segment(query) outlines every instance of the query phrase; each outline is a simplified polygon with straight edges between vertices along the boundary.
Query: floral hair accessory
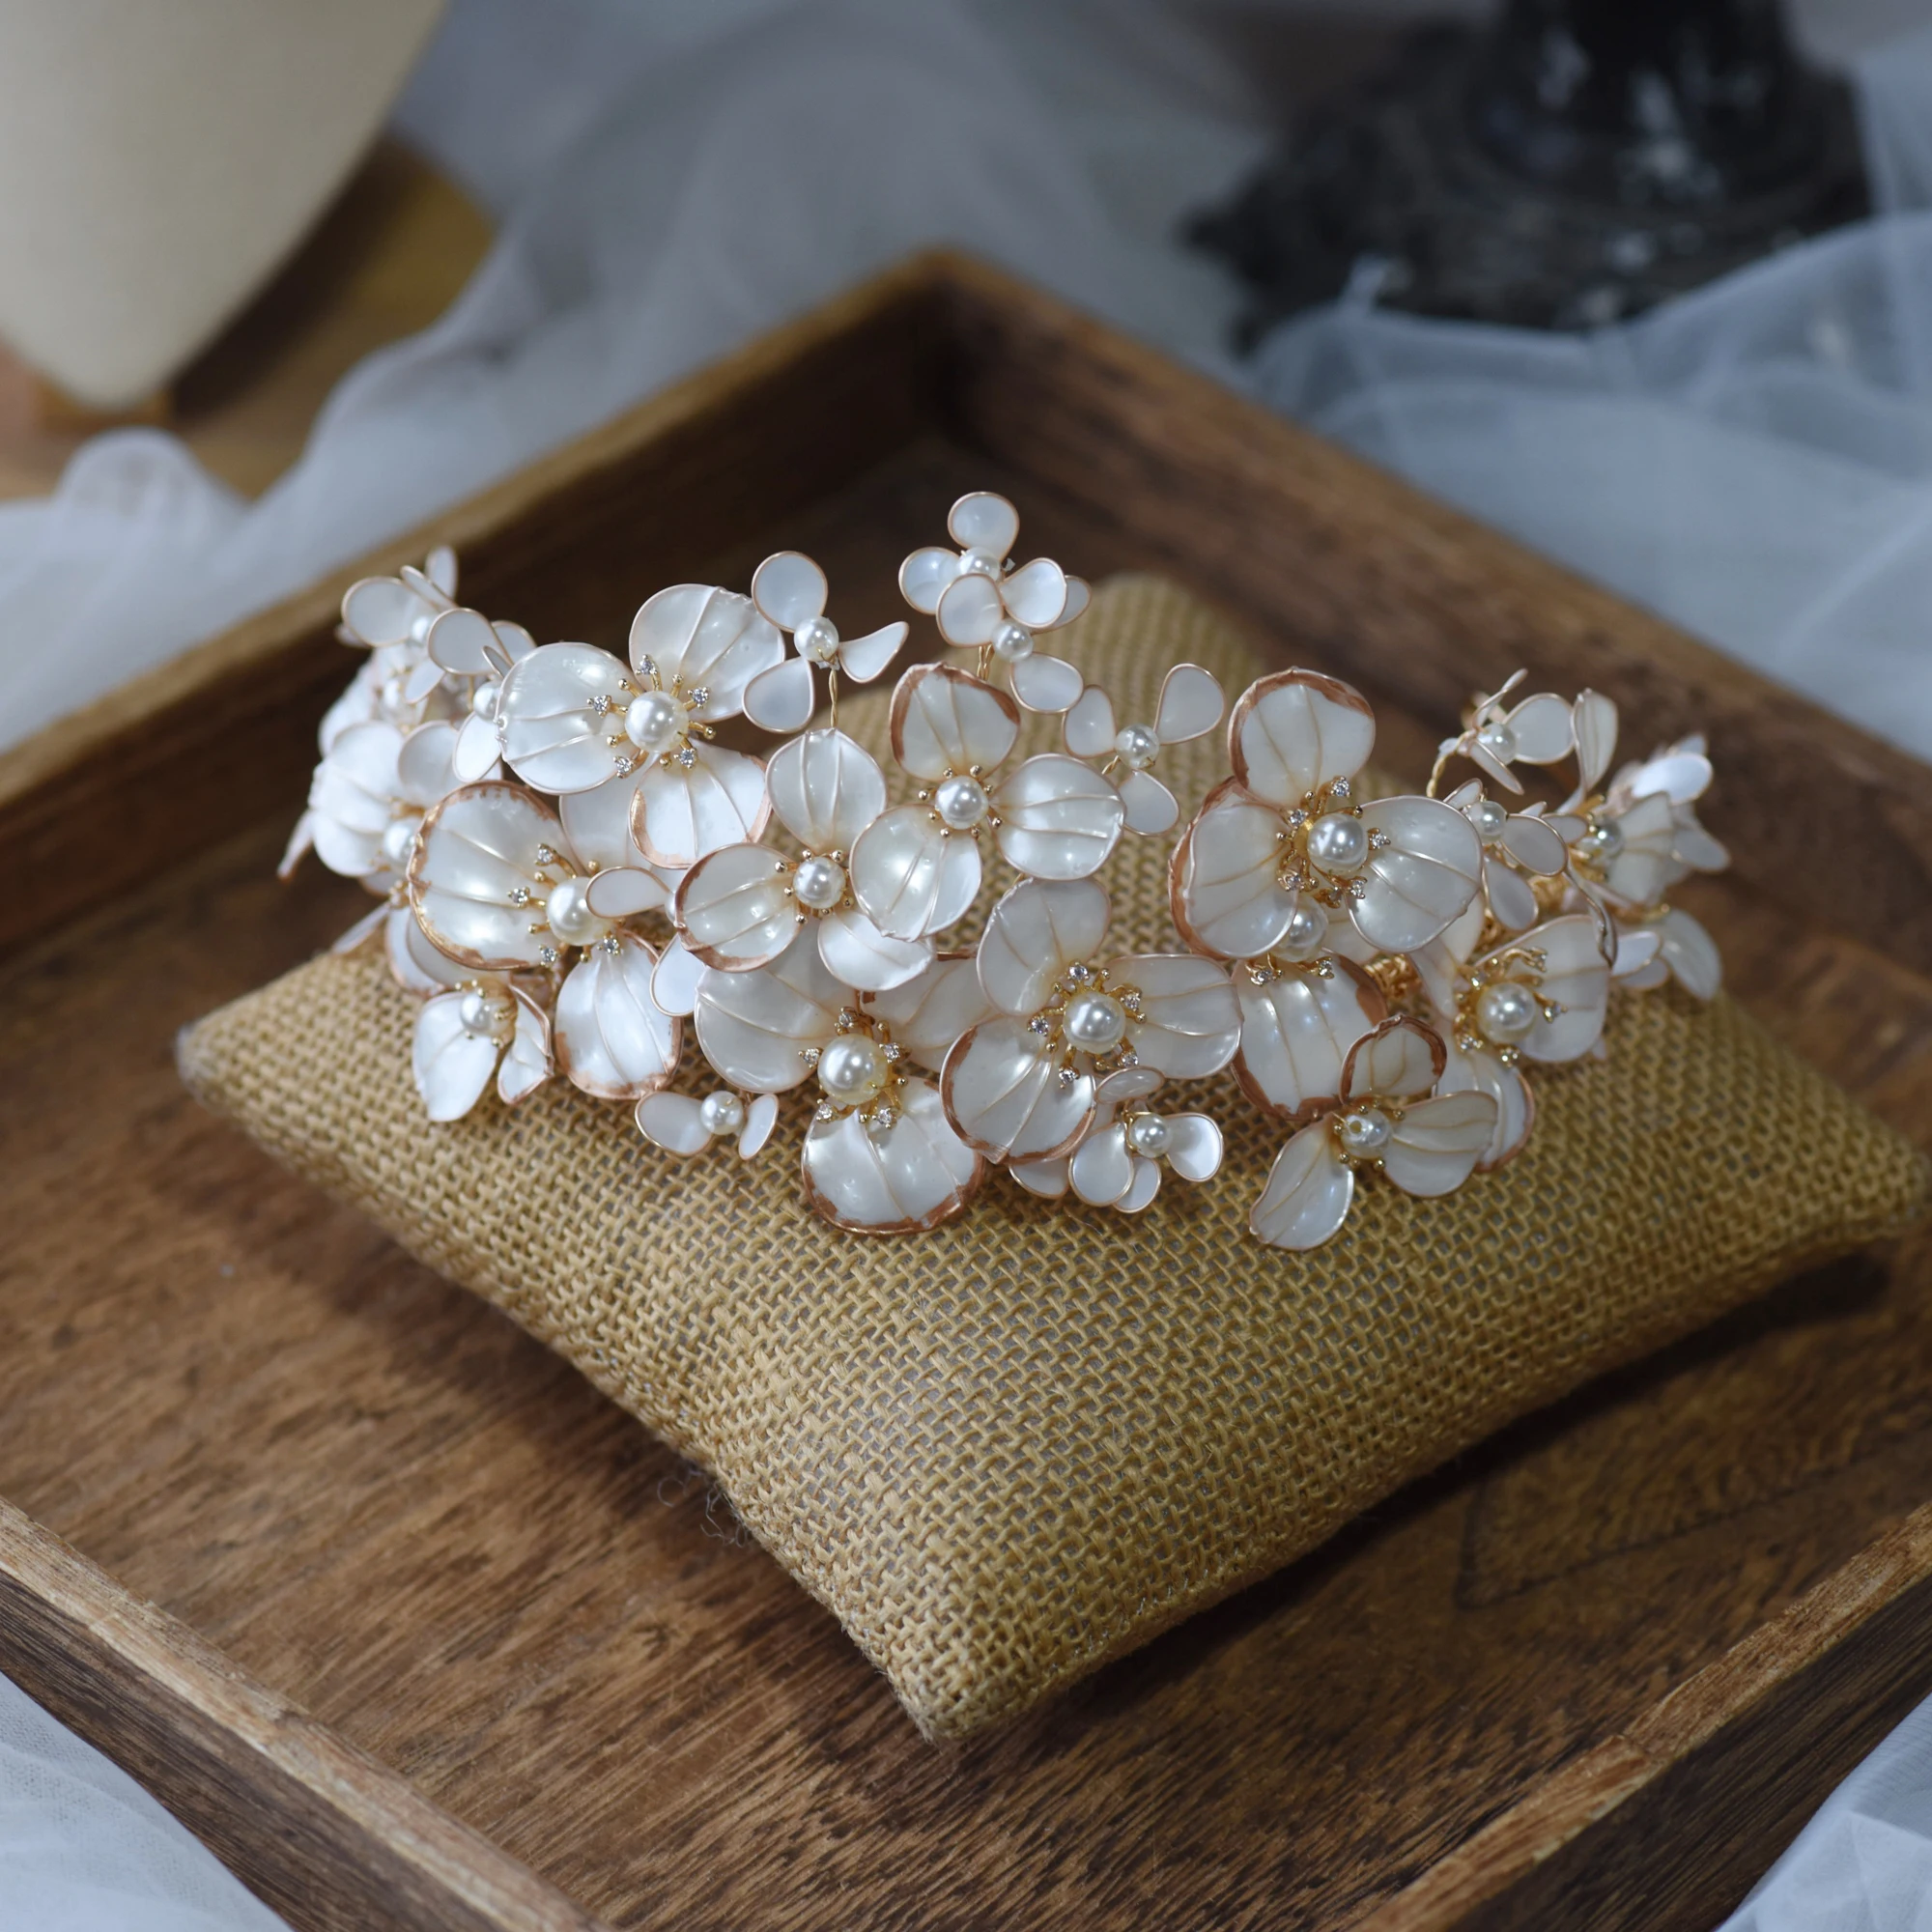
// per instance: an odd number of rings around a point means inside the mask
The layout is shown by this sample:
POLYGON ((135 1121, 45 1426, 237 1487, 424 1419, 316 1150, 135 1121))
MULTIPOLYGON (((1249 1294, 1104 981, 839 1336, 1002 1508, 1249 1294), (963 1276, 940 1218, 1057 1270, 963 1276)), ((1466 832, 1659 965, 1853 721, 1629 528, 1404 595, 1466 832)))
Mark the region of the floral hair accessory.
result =
POLYGON ((1086 610, 1088 587, 1047 557, 1012 565, 1020 520, 1005 497, 977 492, 952 505, 949 548, 915 551, 898 574, 905 601, 973 663, 917 662, 899 675, 876 753, 838 724, 838 684, 877 680, 909 639, 905 620, 843 639, 824 571, 797 551, 767 557, 749 588, 675 584, 639 608, 623 660, 583 642, 547 642, 458 603, 453 556, 351 587, 340 635, 369 654, 321 728, 321 759, 284 869, 310 851, 380 900, 338 946, 382 945, 395 982, 417 1001, 412 1071, 431 1123, 523 1100, 553 1077, 633 1110, 642 1143, 662 1156, 759 1158, 796 1112, 804 1203, 852 1233, 915 1234, 963 1213, 999 1169, 1018 1192, 1076 1211, 1146 1212, 1169 1177, 1208 1186, 1222 1164, 1223 1125, 1186 1089, 1219 1074, 1285 1134, 1248 1225, 1259 1241, 1296 1251, 1335 1238, 1361 1185, 1390 1185, 1427 1204, 1513 1159, 1534 1132, 1536 1083, 1603 1053, 1615 1001, 1667 985, 1709 1000, 1722 974, 1710 935, 1667 895, 1727 858, 1695 815, 1713 772, 1699 737, 1616 766, 1617 708, 1603 695, 1520 694, 1521 673, 1473 704, 1420 793, 1392 792, 1371 772, 1376 719, 1359 691, 1300 668, 1259 678, 1233 702, 1200 666, 1171 666, 1149 719, 1129 719, 1101 680, 1035 646, 1086 610), (1171 944, 1120 943, 1105 873, 1122 834, 1170 838, 1171 944), (1166 747, 1203 739, 1226 722, 1227 771, 1188 817, 1158 771, 1166 747), (1056 748, 1023 745, 1026 712, 1058 717, 1056 748), (732 721, 776 742, 748 752, 716 737, 732 721))

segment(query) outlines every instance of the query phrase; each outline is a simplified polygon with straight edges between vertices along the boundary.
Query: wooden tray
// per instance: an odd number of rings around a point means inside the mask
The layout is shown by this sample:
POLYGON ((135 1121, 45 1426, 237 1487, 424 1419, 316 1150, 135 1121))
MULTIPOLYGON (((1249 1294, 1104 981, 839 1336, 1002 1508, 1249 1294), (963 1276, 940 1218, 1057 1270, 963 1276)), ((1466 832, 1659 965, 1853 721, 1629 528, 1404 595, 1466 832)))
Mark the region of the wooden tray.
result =
POLYGON ((1415 770, 1469 691, 1514 668, 1613 692, 1659 732, 1708 723, 1722 778, 1710 815, 1739 868, 1691 901, 1721 938, 1733 985, 1774 1031, 1911 1133, 1932 1133, 1932 772, 1311 438, 982 268, 923 259, 738 355, 0 761, 0 825, 17 883, 0 908, 0 1196, 9 1235, 0 1318, 1 1668, 139 1776, 298 1927, 1350 1926, 1709 1927, 1858 1758, 1932 1683, 1932 1243, 1800 1280, 1671 1354, 1597 1385, 1393 1500, 1309 1559, 1122 1662, 1013 1733, 962 1748, 927 1747, 832 1621, 741 1537, 708 1486, 505 1320, 423 1270, 196 1109, 172 1077, 173 1030, 322 946, 365 901, 317 869, 281 888, 270 871, 307 780, 315 721, 354 666, 329 636, 342 583, 453 539, 470 597, 538 632, 617 644, 642 593, 679 578, 740 582, 766 550, 796 543, 826 560, 854 625, 890 613, 895 566, 966 486, 1010 489, 1037 545, 1089 574, 1153 564, 1219 601, 1272 651, 1360 680, 1384 715, 1383 756, 1415 770), (1852 938, 1812 923, 1827 899, 1852 938))

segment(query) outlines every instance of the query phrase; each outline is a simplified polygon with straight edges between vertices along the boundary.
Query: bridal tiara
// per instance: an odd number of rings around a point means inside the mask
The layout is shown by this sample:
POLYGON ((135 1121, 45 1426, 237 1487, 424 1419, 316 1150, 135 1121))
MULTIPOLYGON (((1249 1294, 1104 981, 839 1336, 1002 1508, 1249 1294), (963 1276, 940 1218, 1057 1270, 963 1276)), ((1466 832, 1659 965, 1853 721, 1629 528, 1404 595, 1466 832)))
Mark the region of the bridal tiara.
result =
POLYGON ((632 621, 627 662, 582 642, 549 642, 460 605, 451 552, 348 590, 338 636, 368 655, 320 728, 321 759, 282 873, 309 851, 381 898, 336 950, 382 944, 396 983, 418 1000, 412 1065, 429 1123, 459 1120, 494 1091, 513 1106, 553 1077, 633 1110, 643 1139, 670 1155, 760 1154, 787 1095, 804 1094, 803 1188, 811 1209, 845 1231, 883 1235, 929 1230, 963 1212, 996 1166, 1032 1194, 1136 1213, 1170 1174, 1202 1184, 1221 1166, 1221 1125, 1176 1095, 1223 1068, 1287 1136, 1248 1219, 1260 1241, 1300 1251, 1335 1236, 1362 1180, 1438 1197, 1513 1158, 1534 1128, 1528 1073, 1602 1056, 1610 999, 1674 982, 1708 1001, 1721 977, 1710 935, 1665 896, 1685 876, 1728 863, 1694 812, 1713 774, 1700 737, 1613 769, 1619 717, 1608 697, 1522 692, 1522 673, 1474 704, 1419 795, 1374 795, 1372 708, 1350 684, 1305 668, 1262 676, 1229 705, 1208 670, 1176 663, 1149 721, 1130 720, 1050 643, 1089 604, 1089 586, 1046 557, 1014 564, 1019 516, 1004 497, 975 492, 952 506, 949 547, 918 550, 898 573, 903 598, 961 658, 905 669, 890 700, 891 773, 837 722, 839 687, 878 680, 909 639, 906 620, 848 639, 835 625, 825 573, 796 551, 767 557, 745 594, 685 583, 656 592, 632 621), (1110 944, 1105 868, 1122 838, 1167 839, 1174 951, 1123 953, 1110 944), (1226 724, 1228 772, 1187 824, 1160 774, 1164 751, 1226 724), (992 871, 1011 874, 970 946, 948 945, 992 871), (717 1086, 705 1095, 674 1090, 689 1024, 717 1086), (1025 711, 1060 719, 1060 749, 1015 756, 1025 711), (763 758, 718 742, 717 727, 738 718, 779 741, 763 758))

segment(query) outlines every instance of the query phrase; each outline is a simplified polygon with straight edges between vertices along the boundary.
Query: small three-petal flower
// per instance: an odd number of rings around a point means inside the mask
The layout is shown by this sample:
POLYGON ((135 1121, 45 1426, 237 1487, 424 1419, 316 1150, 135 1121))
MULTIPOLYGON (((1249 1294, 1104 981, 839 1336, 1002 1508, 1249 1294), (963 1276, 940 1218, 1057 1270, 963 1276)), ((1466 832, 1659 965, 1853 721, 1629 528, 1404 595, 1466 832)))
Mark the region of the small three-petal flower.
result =
POLYGON ((904 642, 910 627, 901 619, 857 638, 843 639, 825 614, 829 587, 823 570, 810 557, 799 552, 782 552, 766 558, 753 575, 751 597, 759 613, 781 632, 789 634, 795 654, 752 678, 745 690, 744 714, 758 727, 775 732, 798 731, 810 722, 815 705, 814 666, 833 677, 841 671, 855 683, 867 683, 881 675, 904 642))
POLYGON ((1080 1202, 1136 1214, 1150 1206, 1159 1191, 1164 1168, 1196 1184, 1211 1178, 1220 1168, 1224 1148, 1220 1127, 1210 1117, 1197 1112, 1158 1113, 1146 1104, 1163 1079, 1150 1067, 1127 1066, 1107 1075, 1097 1085, 1093 1123, 1071 1155, 1012 1165, 1009 1170, 1014 1179, 1034 1193, 1057 1200, 1070 1191, 1080 1202))
POLYGON ((1066 714, 1063 728, 1066 750, 1084 759, 1106 758, 1103 774, 1110 775, 1116 766, 1124 768, 1115 783, 1122 801, 1124 827, 1140 836, 1158 836, 1171 830, 1179 817, 1173 792, 1151 772, 1164 746, 1199 738, 1217 727, 1225 714, 1225 696, 1217 680, 1201 667, 1184 663, 1174 666, 1165 677, 1153 723, 1118 725, 1112 700, 1102 686, 1089 685, 1066 714))
POLYGON ((1036 635, 1065 626, 1084 611, 1091 598, 1088 584, 1041 557, 1013 569, 1009 560, 1020 526, 1017 511, 1008 498, 983 491, 959 497, 949 514, 948 528, 959 552, 925 547, 905 558, 898 577, 902 595, 914 609, 935 616, 943 639, 957 646, 979 646, 1007 666, 1014 696, 1031 710, 1063 713, 1079 698, 1085 681, 1069 663, 1035 651, 1036 635))

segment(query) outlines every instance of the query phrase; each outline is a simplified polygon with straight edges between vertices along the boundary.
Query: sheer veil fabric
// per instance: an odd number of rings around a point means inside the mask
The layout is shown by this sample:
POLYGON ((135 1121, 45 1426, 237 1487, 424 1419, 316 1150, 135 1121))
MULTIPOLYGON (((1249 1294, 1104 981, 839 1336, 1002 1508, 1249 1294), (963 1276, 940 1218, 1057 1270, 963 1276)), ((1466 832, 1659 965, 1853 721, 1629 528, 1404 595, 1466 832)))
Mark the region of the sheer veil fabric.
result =
MULTIPOLYGON (((1377 310, 1372 267, 1338 305, 1287 326, 1247 369, 1224 354, 1232 292, 1172 242, 1179 215, 1221 192, 1266 145, 1273 116, 1252 88, 1234 5, 1215 13, 1133 1, 652 0, 458 0, 397 124, 497 215, 499 239, 465 295, 431 330, 373 355, 336 388, 298 467, 252 505, 217 485, 165 434, 118 431, 84 447, 50 499, 0 505, 0 744, 30 732, 917 245, 972 247, 1306 420, 1921 754, 1932 754, 1932 671, 1921 643, 1932 602, 1932 33, 1919 33, 1858 63, 1879 220, 1801 247, 1633 325, 1576 339, 1421 324, 1377 310)), ((21 1922, 61 1932, 197 1932, 278 1924, 131 1783, 0 1679, 0 1890, 21 1922)), ((1932 1711, 1921 1711, 1840 1791, 1732 1924, 1740 1932, 1921 1926, 1932 1879, 1932 1711)))
POLYGON ((46 1714, 10 1680, 0 1676, 0 1922, 31 1932, 286 1932, 284 1921, 252 1896, 213 1857, 131 1778, 46 1714))

